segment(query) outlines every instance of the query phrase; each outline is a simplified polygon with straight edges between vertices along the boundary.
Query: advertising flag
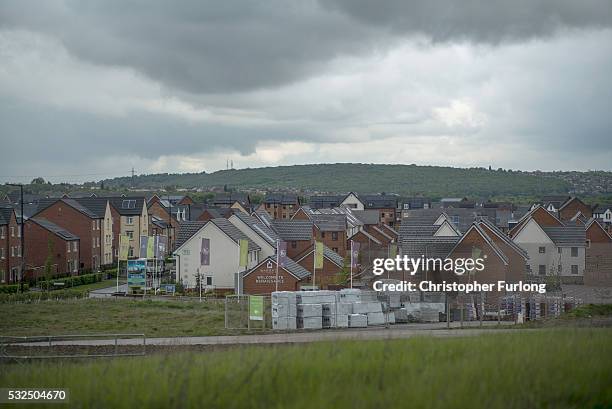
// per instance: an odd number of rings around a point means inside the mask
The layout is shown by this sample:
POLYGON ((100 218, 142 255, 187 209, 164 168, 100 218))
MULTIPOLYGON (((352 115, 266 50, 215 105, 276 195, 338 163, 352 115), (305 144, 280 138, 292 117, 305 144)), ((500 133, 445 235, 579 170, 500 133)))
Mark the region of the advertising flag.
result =
POLYGON ((319 269, 323 268, 323 262, 324 246, 322 242, 315 242, 315 268, 319 269))
POLYGON ((351 264, 353 267, 357 267, 358 263, 360 244, 361 243, 357 242, 351 241, 351 264))
POLYGON ((283 241, 278 241, 277 243, 277 247, 279 266, 283 268, 286 266, 287 262, 287 243, 283 241))
POLYGON ((124 235, 120 235, 119 238, 119 260, 120 260, 124 261, 128 259, 129 249, 129 240, 128 236, 124 235))
POLYGON ((146 258, 150 259, 155 257, 155 238, 154 236, 150 236, 147 241, 146 256, 146 258))
POLYGON ((240 248, 240 261, 239 266, 244 267, 248 266, 248 240, 246 239, 241 239, 239 240, 240 248))
POLYGON ((139 253, 141 258, 145 258, 147 256, 148 236, 140 236, 140 253, 139 253))
POLYGON ((155 255, 156 258, 160 258, 164 257, 166 250, 167 237, 165 236, 156 236, 155 255))
POLYGON ((210 240, 206 238, 202 238, 201 244, 200 259, 200 263, 202 266, 206 266, 210 265, 210 240))

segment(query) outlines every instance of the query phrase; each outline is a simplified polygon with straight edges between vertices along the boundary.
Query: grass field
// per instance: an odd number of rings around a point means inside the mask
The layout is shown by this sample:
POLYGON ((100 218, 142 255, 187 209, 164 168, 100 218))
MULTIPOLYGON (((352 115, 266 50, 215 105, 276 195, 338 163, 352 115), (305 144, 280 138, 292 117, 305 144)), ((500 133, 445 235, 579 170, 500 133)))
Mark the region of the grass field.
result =
POLYGON ((207 302, 149 301, 118 299, 84 299, 80 300, 49 301, 32 304, 0 304, 0 334, 21 336, 32 335, 55 335, 105 333, 143 333, 148 337, 218 335, 227 333, 224 329, 224 304, 217 302, 207 302))
POLYGON ((140 358, 71 362, 65 361, 7 365, 0 372, 0 385, 4 387, 62 387, 71 389, 71 406, 105 408, 170 407, 355 408, 554 408, 610 408, 612 400, 612 329, 564 329, 507 334, 495 334, 466 338, 436 339, 427 338, 387 341, 316 343, 306 345, 261 347, 253 346, 217 351, 163 354, 140 358))

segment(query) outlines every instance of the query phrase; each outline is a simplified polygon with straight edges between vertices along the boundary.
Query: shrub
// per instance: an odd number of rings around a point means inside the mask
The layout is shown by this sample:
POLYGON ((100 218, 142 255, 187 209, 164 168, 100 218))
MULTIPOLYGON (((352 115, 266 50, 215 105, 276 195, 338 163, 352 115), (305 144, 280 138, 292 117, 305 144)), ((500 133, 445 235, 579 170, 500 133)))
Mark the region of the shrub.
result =
MULTIPOLYGON (((20 290, 20 284, 14 284, 10 285, 6 285, 0 286, 0 294, 14 294, 19 292, 20 290)), ((26 283, 24 283, 23 287, 24 291, 28 291, 30 286, 26 283)))
POLYGON ((54 280, 42 281, 38 283, 39 287, 44 290, 57 288, 54 283, 63 283, 63 286, 60 288, 69 288, 78 286, 83 285, 90 284, 101 281, 106 277, 106 273, 95 273, 91 274, 88 274, 77 276, 68 277, 60 279, 54 280))

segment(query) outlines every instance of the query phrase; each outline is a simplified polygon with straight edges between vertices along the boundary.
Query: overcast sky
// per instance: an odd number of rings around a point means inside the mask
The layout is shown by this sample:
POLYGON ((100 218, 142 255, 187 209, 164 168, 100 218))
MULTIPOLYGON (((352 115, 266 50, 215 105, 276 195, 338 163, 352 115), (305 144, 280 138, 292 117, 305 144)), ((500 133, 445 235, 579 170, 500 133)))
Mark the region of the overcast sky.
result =
POLYGON ((33 2, 3 0, 0 5, 0 181, 27 181, 37 175, 53 181, 80 181, 127 175, 133 166, 137 173, 212 171, 225 168, 229 158, 237 168, 312 163, 356 162, 498 167, 529 170, 612 169, 612 1, 566 0, 371 1, 367 0, 297 1, 130 1, 122 0, 33 2))

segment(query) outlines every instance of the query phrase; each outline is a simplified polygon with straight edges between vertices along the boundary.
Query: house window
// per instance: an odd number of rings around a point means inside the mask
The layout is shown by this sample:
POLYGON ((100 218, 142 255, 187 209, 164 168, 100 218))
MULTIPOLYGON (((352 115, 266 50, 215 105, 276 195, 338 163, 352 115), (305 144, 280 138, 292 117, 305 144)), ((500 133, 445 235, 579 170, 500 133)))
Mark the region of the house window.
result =
POLYGON ((332 250, 333 251, 337 253, 338 253, 338 248, 337 247, 333 247, 332 250))
POLYGON ((130 246, 128 252, 128 256, 130 257, 134 257, 134 248, 130 246))
POLYGON ((133 225, 134 221, 132 216, 128 216, 126 219, 126 224, 131 225, 133 225))
POLYGON ((4 248, 0 248, 0 259, 5 259, 5 257, 4 248))
POLYGON ((66 249, 67 247, 67 253, 70 253, 71 248, 70 243, 71 242, 67 242, 66 245, 67 245, 66 249))
POLYGON ((325 238, 325 232, 321 232, 321 238, 325 238))
POLYGON ((571 257, 578 257, 578 248, 576 247, 572 247, 571 250, 571 257))
POLYGON ((206 276, 206 286, 212 286, 213 284, 213 277, 211 276, 206 276))
POLYGON ((539 249, 539 253, 541 254, 545 254, 546 250, 547 249, 543 246, 540 246, 539 249))
POLYGON ((15 257, 15 247, 13 246, 11 246, 11 257, 15 257))
POLYGON ((590 248, 591 246, 591 240, 587 239, 586 242, 586 248, 590 248))
POLYGON ((126 231, 126 234, 127 236, 130 240, 133 239, 134 235, 134 232, 132 231, 126 231))
POLYGON ((338 239, 338 232, 332 232, 332 239, 333 241, 337 241, 338 239))
POLYGON ((21 237, 21 226, 20 224, 17 228, 17 237, 21 237))
POLYGON ((558 249, 558 254, 562 254, 562 249, 560 246, 558 249))
POLYGON ((452 217, 451 215, 451 220, 454 225, 457 226, 459 225, 459 216, 457 215, 453 215, 452 217))
POLYGON ((5 237, 5 228, 4 226, 0 226, 0 239, 4 239, 5 237))
POLYGON ((571 265, 571 274, 576 275, 578 274, 578 265, 571 265))
POLYGON ((15 237, 15 235, 14 226, 12 226, 10 227, 11 237, 15 237))
POLYGON ((291 248, 296 249, 297 247, 297 243, 296 241, 292 241, 291 244, 291 248))
POLYGON ((96 230, 96 220, 92 220, 92 230, 96 230))
POLYGON ((78 248, 78 244, 75 240, 73 243, 73 252, 77 252, 78 248))
POLYGON ((546 265, 539 265, 538 272, 538 274, 542 276, 546 275, 546 265))
POLYGON ((17 251, 17 257, 21 257, 22 253, 21 255, 21 246, 17 246, 19 247, 16 247, 17 251))

